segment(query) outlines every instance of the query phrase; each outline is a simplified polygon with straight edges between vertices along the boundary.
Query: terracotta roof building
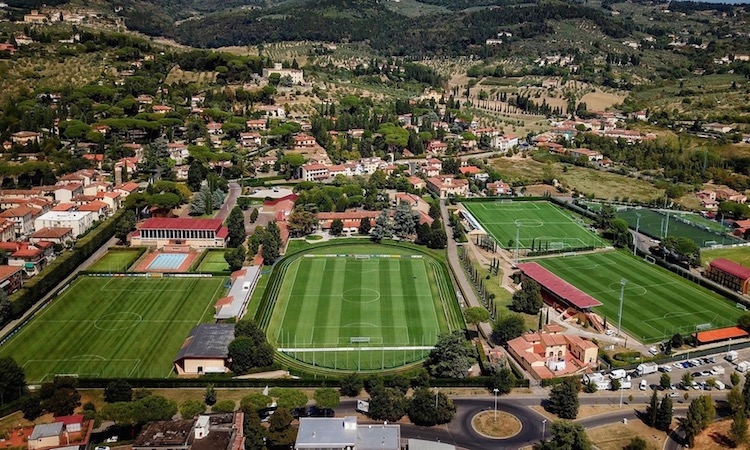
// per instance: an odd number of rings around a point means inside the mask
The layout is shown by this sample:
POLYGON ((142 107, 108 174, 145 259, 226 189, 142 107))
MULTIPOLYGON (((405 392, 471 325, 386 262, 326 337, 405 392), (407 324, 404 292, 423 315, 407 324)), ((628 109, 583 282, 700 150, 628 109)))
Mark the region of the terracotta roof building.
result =
POLYGON ((155 246, 160 249, 166 246, 198 248, 225 248, 229 229, 222 224, 222 220, 218 219, 167 218, 153 218, 145 220, 132 235, 132 245, 137 246, 155 246))
POLYGON ((750 283, 750 269, 734 262, 723 258, 719 258, 712 261, 704 273, 707 278, 731 289, 747 294, 750 283))
POLYGON ((590 371, 596 367, 597 363, 598 347, 592 342, 575 335, 566 335, 555 332, 549 333, 544 332, 540 333, 529 333, 507 342, 509 354, 536 379, 544 379, 581 374, 590 371))

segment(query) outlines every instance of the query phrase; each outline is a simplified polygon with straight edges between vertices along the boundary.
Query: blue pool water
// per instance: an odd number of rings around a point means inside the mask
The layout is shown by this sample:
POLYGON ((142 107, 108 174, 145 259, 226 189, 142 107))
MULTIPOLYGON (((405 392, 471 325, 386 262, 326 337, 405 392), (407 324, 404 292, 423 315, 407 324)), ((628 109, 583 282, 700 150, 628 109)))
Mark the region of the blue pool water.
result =
POLYGON ((184 262, 188 255, 183 253, 164 253, 157 255, 155 259, 149 264, 148 269, 151 270, 167 269, 172 270, 178 269, 184 262))

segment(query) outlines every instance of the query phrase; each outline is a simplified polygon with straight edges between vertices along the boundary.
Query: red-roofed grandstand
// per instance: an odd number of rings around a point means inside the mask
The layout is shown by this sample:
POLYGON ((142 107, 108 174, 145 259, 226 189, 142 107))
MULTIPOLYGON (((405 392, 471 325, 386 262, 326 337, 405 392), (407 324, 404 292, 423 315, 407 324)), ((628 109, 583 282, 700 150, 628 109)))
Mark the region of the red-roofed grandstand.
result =
POLYGON ((722 328, 713 330, 694 333, 694 335, 699 345, 725 341, 738 338, 744 338, 748 337, 748 332, 738 327, 734 326, 735 327, 722 328))
POLYGON ((530 278, 540 284, 543 295, 545 294, 553 300, 563 303, 567 306, 571 306, 580 311, 586 311, 594 307, 602 305, 599 301, 575 287, 536 263, 529 263, 519 264, 519 268, 525 276, 530 278))
POLYGON ((747 294, 750 286, 750 268, 745 267, 734 262, 723 258, 718 258, 711 262, 705 272, 705 276, 709 279, 737 291, 747 294))

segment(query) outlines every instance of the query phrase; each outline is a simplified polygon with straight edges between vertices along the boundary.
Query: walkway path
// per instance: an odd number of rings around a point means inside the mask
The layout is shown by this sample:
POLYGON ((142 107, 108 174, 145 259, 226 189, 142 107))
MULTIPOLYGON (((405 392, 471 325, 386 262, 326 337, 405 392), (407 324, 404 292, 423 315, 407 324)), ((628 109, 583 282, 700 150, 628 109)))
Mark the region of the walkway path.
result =
MULTIPOLYGON (((476 295, 473 287, 467 278, 458 256, 457 249, 457 245, 453 237, 452 231, 449 227, 449 215, 445 200, 441 199, 440 203, 441 207, 441 215, 447 235, 447 258, 454 283, 459 289, 467 305, 473 307, 482 307, 476 295)), ((492 328, 489 323, 481 323, 480 328, 481 332, 487 340, 491 336, 492 328)))

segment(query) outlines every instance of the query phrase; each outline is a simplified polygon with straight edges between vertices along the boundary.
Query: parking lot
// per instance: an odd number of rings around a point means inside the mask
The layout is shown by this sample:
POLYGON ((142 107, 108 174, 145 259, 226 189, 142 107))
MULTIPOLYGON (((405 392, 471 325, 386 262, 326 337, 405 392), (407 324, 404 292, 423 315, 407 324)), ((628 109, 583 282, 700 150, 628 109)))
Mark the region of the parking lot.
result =
MULTIPOLYGON (((658 371, 639 377, 635 371, 629 371, 631 387, 623 390, 634 393, 640 391, 642 380, 646 382, 645 390, 657 389, 661 390, 660 380, 663 373, 667 373, 671 381, 671 387, 666 391, 670 391, 673 397, 683 397, 686 391, 693 395, 699 391, 715 391, 722 387, 726 390, 731 389, 732 385, 730 378, 731 374, 736 371, 737 365, 744 361, 750 361, 750 348, 738 350, 738 358, 732 362, 725 360, 726 352, 718 353, 714 355, 698 358, 691 358, 688 352, 683 359, 677 362, 661 364, 658 371), (692 383, 686 387, 682 385, 681 380, 686 372, 692 375, 692 383), (705 382, 711 379, 718 382, 712 387, 705 382)), ((743 378, 749 371, 744 373, 737 373, 743 378)))

